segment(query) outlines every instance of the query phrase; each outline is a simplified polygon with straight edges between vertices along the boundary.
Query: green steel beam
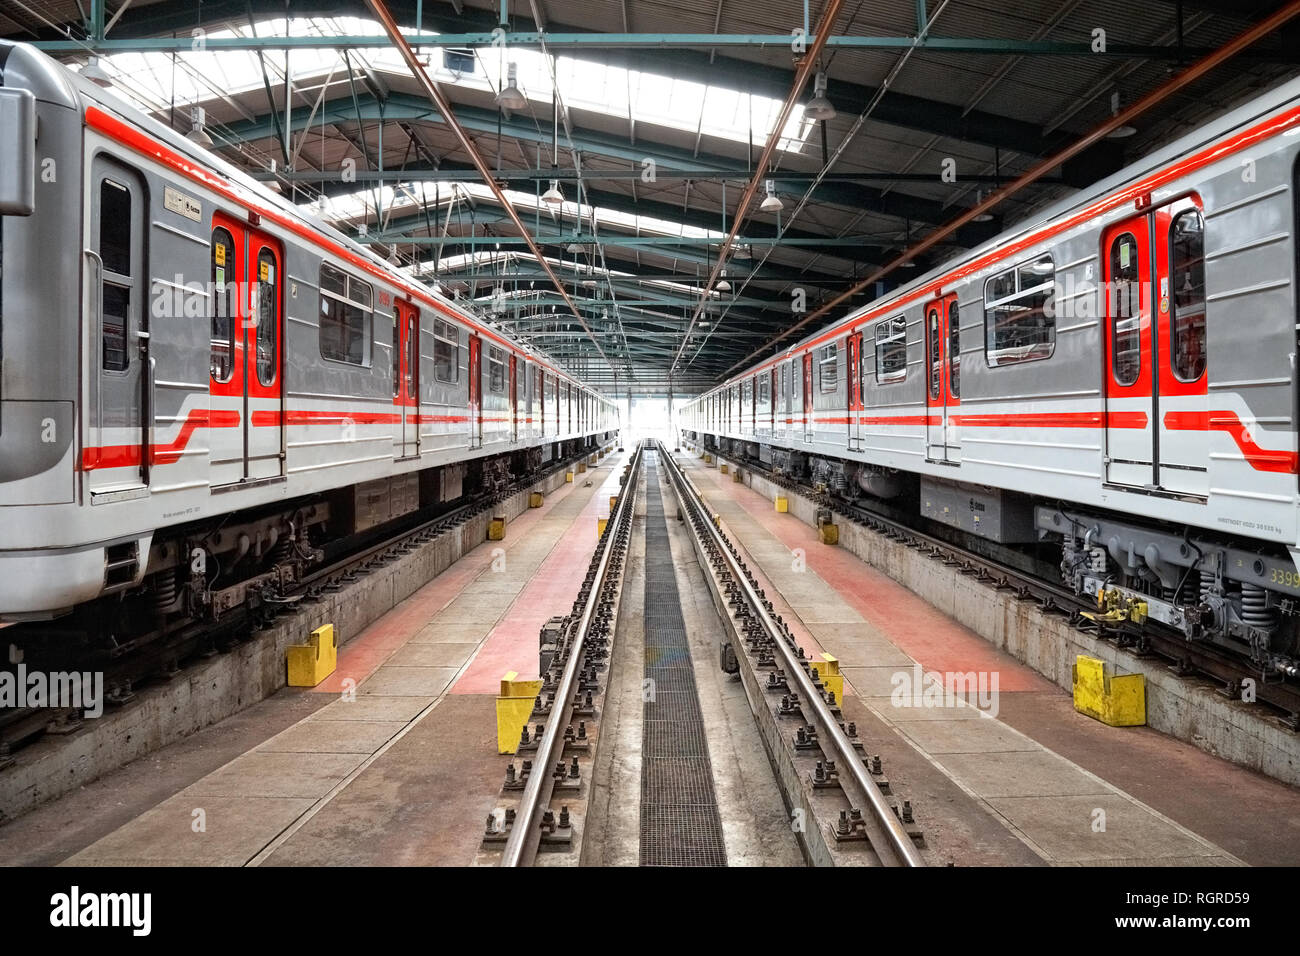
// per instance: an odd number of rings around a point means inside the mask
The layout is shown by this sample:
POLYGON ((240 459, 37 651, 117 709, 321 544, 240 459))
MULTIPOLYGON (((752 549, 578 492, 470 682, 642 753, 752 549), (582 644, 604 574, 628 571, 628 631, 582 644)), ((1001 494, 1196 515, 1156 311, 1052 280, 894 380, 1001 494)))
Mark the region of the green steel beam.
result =
MULTIPOLYGON (((712 43, 709 50, 569 47, 568 56, 632 70, 653 72, 784 100, 793 82, 795 70, 720 54, 712 43)), ((877 121, 1033 155, 1043 154, 1073 137, 1067 130, 1045 138, 1039 125, 978 110, 965 111, 958 105, 892 91, 877 102, 873 116, 877 121)), ((200 11, 193 0, 162 0, 144 7, 130 7, 113 30, 114 39, 135 39, 170 35, 188 38, 198 24, 246 23, 249 17, 282 19, 285 11, 283 0, 204 0, 200 11)), ((423 1, 421 23, 425 30, 450 33, 479 32, 488 35, 498 25, 494 11, 463 7, 460 3, 423 1)), ((879 89, 833 75, 829 95, 839 111, 856 114, 878 97, 879 89)), ((364 0, 293 0, 292 13, 298 17, 354 15, 370 19, 364 0)), ((418 0, 393 0, 387 5, 400 22, 414 24, 418 0)), ((546 27, 556 33, 591 33, 581 25, 551 21, 546 27)), ((57 27, 37 30, 38 40, 64 40, 68 38, 57 27)), ((81 24, 74 19, 67 22, 80 30, 81 24)), ((783 37, 782 47, 788 47, 788 37, 783 37)))
MULTIPOLYGON (((574 126, 571 133, 574 145, 584 153, 611 157, 639 165, 650 158, 659 166, 707 167, 723 172, 734 168, 735 159, 696 153, 690 150, 643 142, 631 144, 625 136, 574 126)), ((813 192, 814 200, 931 224, 941 224, 952 219, 952 211, 941 202, 844 182, 824 183, 813 192)), ((387 122, 416 121, 442 125, 442 117, 422 98, 395 92, 382 103, 369 94, 352 98, 351 94, 323 102, 312 124, 343 125, 382 120, 387 122)), ((530 120, 514 117, 505 121, 496 111, 461 105, 456 108, 456 117, 468 130, 495 135, 499 127, 502 135, 531 144, 550 144, 551 133, 530 120)), ((265 115, 250 121, 238 121, 210 131, 216 138, 238 143, 267 139, 277 135, 275 116, 265 115)), ((308 117, 299 110, 292 119, 291 131, 296 134, 306 128, 308 117)))
MULTIPOLYGON (((551 51, 644 49, 655 50, 733 48, 790 49, 790 34, 673 34, 613 33, 548 33, 522 32, 505 34, 506 44, 515 48, 544 46, 551 51)), ((1035 41, 994 38, 928 36, 922 40, 917 49, 938 53, 1004 56, 1058 56, 1175 61, 1180 58, 1197 59, 1213 52, 1213 48, 1188 46, 1183 48, 1155 45, 1107 43, 1103 49, 1093 50, 1091 42, 1035 41)), ((269 51, 333 49, 386 49, 392 45, 385 36, 343 34, 335 36, 208 37, 203 40, 205 51, 269 51)), ((178 37, 37 40, 31 45, 52 55, 95 53, 100 54, 157 52, 168 53, 193 52, 196 41, 189 35, 178 37)), ((828 48, 877 51, 907 50, 917 45, 913 36, 838 36, 827 39, 828 48)), ((489 48, 501 41, 491 33, 473 32, 408 36, 414 47, 489 48)), ((1300 52, 1293 50, 1255 50, 1252 58, 1287 64, 1300 62, 1300 52)))

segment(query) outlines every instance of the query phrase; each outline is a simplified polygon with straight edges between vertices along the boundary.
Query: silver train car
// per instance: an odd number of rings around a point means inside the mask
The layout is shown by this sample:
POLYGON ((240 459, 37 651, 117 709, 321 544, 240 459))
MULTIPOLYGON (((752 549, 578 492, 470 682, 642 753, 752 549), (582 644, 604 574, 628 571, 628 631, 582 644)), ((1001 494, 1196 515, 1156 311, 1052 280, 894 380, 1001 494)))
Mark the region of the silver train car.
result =
POLYGON ((538 355, 169 129, 27 46, 0 42, 0 621, 52 618, 108 595, 144 597, 155 616, 181 611, 212 618, 251 598, 274 594, 322 557, 321 540, 358 533, 481 488, 495 488, 545 462, 611 441, 619 426, 616 406, 538 355))
POLYGON ((1028 551, 1059 542, 1061 577, 1079 593, 1093 595, 1111 619, 1152 619, 1249 656, 1267 673, 1296 673, 1296 609, 1300 594, 1300 499, 1297 475, 1297 157, 1300 153, 1300 85, 1282 85, 990 241, 899 288, 690 402, 678 422, 688 437, 725 453, 750 456, 847 497, 869 495, 986 540, 1028 551))

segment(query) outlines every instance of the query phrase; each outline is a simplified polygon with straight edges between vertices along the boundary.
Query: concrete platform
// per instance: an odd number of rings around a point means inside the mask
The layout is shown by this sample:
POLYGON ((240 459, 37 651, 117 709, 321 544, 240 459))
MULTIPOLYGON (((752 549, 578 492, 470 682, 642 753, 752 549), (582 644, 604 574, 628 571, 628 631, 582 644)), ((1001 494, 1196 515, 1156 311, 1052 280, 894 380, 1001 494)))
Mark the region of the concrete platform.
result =
MULTIPOLYGON (((1043 862, 1055 865, 1294 864, 1300 861, 1300 791, 1211 756, 1147 728, 1110 728, 1074 712, 1067 695, 1046 679, 843 548, 821 545, 816 530, 793 514, 776 514, 770 499, 685 455, 678 458, 764 583, 768 595, 810 654, 824 650, 842 659, 847 685, 846 717, 865 712, 905 746, 885 750, 886 762, 906 761, 908 749, 932 765, 1043 862), (926 705, 924 673, 981 675, 997 680, 996 693, 956 695, 956 681, 939 686, 940 706, 926 705), (1242 818, 1273 821, 1268 828, 1246 829, 1242 818)), ((936 805, 918 795, 913 804, 923 827, 936 805)), ((911 771, 885 770, 905 782, 911 771)))
POLYGON ((549 495, 542 508, 524 511, 508 524, 505 541, 482 542, 342 648, 336 673, 313 690, 286 689, 245 711, 0 828, 0 857, 11 863, 66 863, 76 865, 468 864, 478 847, 481 822, 495 804, 507 759, 496 754, 495 695, 504 670, 537 675, 537 633, 548 617, 569 612, 577 587, 572 568, 586 565, 597 541, 596 519, 608 514, 609 495, 616 493, 625 456, 614 455, 549 495), (66 818, 77 813, 89 813, 58 839, 66 818), (223 747, 231 721, 237 743, 223 747))

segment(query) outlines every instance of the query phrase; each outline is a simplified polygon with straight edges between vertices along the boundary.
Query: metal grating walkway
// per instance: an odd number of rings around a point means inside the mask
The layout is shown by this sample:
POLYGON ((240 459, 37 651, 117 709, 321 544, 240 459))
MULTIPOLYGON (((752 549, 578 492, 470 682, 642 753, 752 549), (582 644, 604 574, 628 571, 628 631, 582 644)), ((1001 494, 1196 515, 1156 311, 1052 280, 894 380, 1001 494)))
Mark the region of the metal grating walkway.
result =
POLYGON ((644 452, 647 492, 644 615, 646 687, 651 691, 644 705, 640 821, 640 864, 644 866, 726 866, 727 860, 701 712, 681 608, 658 477, 656 452, 644 452))

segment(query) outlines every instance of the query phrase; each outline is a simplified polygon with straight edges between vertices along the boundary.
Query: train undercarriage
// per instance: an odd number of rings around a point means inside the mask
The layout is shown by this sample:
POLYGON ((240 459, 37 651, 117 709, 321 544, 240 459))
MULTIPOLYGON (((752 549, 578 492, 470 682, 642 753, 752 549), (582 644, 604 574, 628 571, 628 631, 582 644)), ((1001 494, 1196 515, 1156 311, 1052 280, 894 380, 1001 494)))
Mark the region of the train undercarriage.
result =
POLYGON ((725 458, 745 460, 821 494, 909 524, 966 549, 1060 583, 1096 606, 1087 615, 1102 626, 1159 626, 1179 633, 1186 642, 1216 645, 1268 680, 1300 675, 1300 571, 1286 548, 1246 543, 1201 530, 1143 523, 1126 515, 955 481, 934 479, 912 473, 753 442, 687 432, 688 436, 725 458))

